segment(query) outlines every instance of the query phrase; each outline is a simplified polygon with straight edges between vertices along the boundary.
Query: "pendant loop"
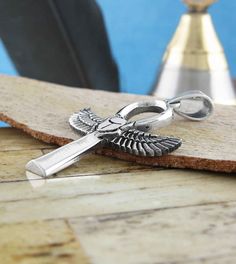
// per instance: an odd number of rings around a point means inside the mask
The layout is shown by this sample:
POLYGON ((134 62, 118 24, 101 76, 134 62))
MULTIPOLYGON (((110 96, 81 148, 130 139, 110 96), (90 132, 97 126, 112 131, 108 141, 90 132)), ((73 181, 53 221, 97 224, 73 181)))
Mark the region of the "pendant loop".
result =
POLYGON ((129 104, 117 112, 117 115, 127 120, 128 122, 128 120, 136 115, 147 112, 153 112, 158 113, 158 115, 154 115, 149 117, 140 119, 132 122, 136 129, 146 132, 154 128, 158 128, 169 125, 170 124, 173 118, 173 110, 171 106, 165 101, 159 100, 154 100, 150 101, 141 101, 129 104))
POLYGON ((214 107, 213 103, 210 97, 206 95, 202 92, 197 90, 193 90, 184 93, 179 96, 173 98, 165 101, 167 102, 171 107, 175 113, 190 120, 201 121, 206 119, 212 114, 214 107), (183 106, 186 101, 187 105, 186 109, 180 110, 185 107, 183 106), (199 106, 197 110, 195 109, 197 104, 199 106))

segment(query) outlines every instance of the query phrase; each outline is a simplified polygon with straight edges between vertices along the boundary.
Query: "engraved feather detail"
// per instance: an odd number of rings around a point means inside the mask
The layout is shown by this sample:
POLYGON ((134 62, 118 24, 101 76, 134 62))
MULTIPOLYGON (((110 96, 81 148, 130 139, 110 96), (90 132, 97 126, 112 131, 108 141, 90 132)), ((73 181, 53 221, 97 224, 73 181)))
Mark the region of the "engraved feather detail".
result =
MULTIPOLYGON (((120 150, 124 152, 129 153, 133 155, 154 157, 155 156, 161 156, 169 153, 175 150, 181 146, 182 140, 178 138, 172 137, 167 137, 156 135, 149 134, 136 129, 130 129, 121 133, 121 135, 117 136, 111 140, 106 139, 107 143, 106 145, 114 149, 120 150)), ((93 132, 97 130, 98 125, 106 120, 102 118, 93 113, 88 107, 72 115, 69 120, 70 125, 78 132, 82 134, 88 134, 93 132)))
POLYGON ((113 148, 118 149, 131 154, 141 156, 150 156, 152 157, 157 156, 161 156, 169 153, 175 150, 180 147, 182 142, 180 139, 173 137, 168 137, 158 136, 143 132, 135 129, 131 129, 122 133, 121 136, 116 137, 109 143, 113 148))
POLYGON ((102 118, 101 118, 91 111, 90 108, 85 108, 85 109, 78 111, 80 112, 75 113, 70 117, 69 122, 70 126, 78 132, 82 134, 83 135, 94 132, 96 129, 97 125, 98 125, 105 120, 102 118))

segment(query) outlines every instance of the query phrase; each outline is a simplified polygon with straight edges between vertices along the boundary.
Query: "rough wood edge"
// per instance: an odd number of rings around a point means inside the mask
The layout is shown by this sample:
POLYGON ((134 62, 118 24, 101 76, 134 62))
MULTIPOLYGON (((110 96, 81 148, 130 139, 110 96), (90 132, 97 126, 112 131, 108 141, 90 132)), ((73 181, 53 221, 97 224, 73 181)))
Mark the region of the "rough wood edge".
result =
MULTIPOLYGON (((224 172, 231 173, 236 172, 236 162, 229 160, 215 160, 200 158, 184 156, 177 156, 169 154, 165 156, 159 157, 145 157, 145 158, 133 155, 119 151, 115 151, 107 148, 102 148, 104 149, 97 150, 96 153, 102 155, 113 157, 123 160, 128 161, 135 162, 139 164, 170 168, 178 168, 204 170, 219 172, 224 172)), ((30 128, 26 125, 18 122, 0 112, 0 120, 9 124, 13 127, 21 130, 37 139, 38 139, 46 143, 55 144, 61 146, 70 143, 72 139, 54 136, 49 134, 37 131, 30 128)))

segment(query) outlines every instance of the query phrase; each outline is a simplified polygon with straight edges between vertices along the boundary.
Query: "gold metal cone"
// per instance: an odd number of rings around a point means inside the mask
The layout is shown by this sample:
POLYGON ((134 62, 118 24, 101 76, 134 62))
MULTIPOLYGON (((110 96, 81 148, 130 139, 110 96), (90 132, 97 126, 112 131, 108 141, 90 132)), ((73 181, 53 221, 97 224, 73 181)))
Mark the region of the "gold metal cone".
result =
MULTIPOLYGON (((153 94, 163 98, 175 96, 180 93, 185 91, 194 89, 203 91, 210 96, 217 102, 222 103, 230 103, 235 100, 236 96, 229 72, 227 61, 221 44, 215 31, 210 15, 205 12, 188 12, 182 16, 176 31, 165 52, 157 83, 153 94)), ((211 3, 216 2, 212 0, 199 1, 195 0, 184 0, 184 2, 192 5, 197 2, 206 8, 211 3)))
POLYGON ((188 6, 189 10, 197 12, 201 12, 205 10, 211 5, 218 0, 183 0, 184 3, 188 6))
POLYGON ((164 56, 164 61, 165 61, 172 65, 180 65, 186 67, 190 69, 205 70, 222 70, 228 69, 228 67, 223 48, 219 40, 215 31, 209 14, 203 14, 195 13, 193 14, 186 14, 182 16, 181 20, 177 29, 171 41, 168 46, 164 56))

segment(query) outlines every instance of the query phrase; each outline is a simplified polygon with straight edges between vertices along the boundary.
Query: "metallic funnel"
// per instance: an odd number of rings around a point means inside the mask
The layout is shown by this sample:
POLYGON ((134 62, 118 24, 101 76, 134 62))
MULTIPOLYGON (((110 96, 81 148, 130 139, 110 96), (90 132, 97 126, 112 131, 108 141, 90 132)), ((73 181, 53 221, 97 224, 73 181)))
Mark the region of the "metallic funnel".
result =
POLYGON ((217 103, 230 104, 235 103, 236 94, 229 72, 228 64, 224 52, 223 48, 217 36, 210 16, 207 12, 207 7, 217 0, 183 0, 188 6, 188 12, 182 16, 176 31, 165 52, 157 83, 154 90, 153 94, 165 98, 170 98, 188 90, 200 90, 207 94, 217 103))

